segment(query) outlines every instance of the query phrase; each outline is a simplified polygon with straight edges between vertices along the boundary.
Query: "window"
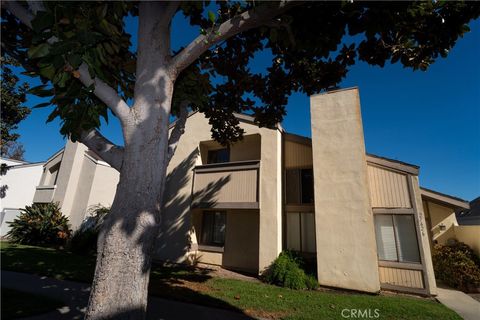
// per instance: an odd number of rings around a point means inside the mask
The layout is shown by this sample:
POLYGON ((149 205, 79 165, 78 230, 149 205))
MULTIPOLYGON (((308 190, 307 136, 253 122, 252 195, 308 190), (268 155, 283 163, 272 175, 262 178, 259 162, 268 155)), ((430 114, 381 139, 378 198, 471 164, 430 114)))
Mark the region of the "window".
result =
POLYGON ((420 263, 420 257, 414 219, 414 215, 403 215, 405 214, 389 215, 377 214, 375 217, 375 227, 377 247, 378 256, 380 260, 420 263))
POLYGON ((224 246, 225 239, 226 219, 226 213, 219 211, 207 211, 203 213, 202 233, 201 240, 201 244, 205 245, 220 246, 224 246))
POLYGON ((289 212, 287 215, 287 249, 292 250, 303 252, 310 252, 312 253, 316 251, 315 226, 315 220, 314 213, 293 213, 289 212))
POLYGON ((43 184, 43 185, 50 186, 56 185, 59 170, 61 162, 58 162, 58 163, 52 166, 46 173, 45 180, 43 184))
POLYGON ((221 163, 229 162, 230 160, 230 155, 229 148, 222 148, 224 149, 210 150, 208 152, 208 157, 207 162, 208 164, 221 163))
POLYGON ((292 204, 312 204, 314 201, 313 175, 313 171, 310 167, 309 169, 290 169, 286 171, 286 199, 287 203, 292 204))

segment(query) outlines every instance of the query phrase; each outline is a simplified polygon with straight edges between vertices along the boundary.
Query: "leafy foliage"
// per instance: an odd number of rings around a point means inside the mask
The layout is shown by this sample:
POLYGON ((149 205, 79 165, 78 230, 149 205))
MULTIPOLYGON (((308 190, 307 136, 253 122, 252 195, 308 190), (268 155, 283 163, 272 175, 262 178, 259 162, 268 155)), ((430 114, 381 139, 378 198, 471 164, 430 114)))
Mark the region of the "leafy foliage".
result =
POLYGON ((19 84, 19 79, 12 71, 11 66, 19 67, 19 65, 15 60, 2 53, 1 62, 1 90, 0 94, 1 104, 1 120, 0 124, 1 136, 0 147, 2 157, 19 160, 23 160, 24 148, 17 140, 20 134, 13 132, 18 128, 18 124, 28 116, 30 112, 29 108, 22 105, 26 99, 26 92, 29 87, 27 83, 23 83, 19 84))
POLYGON ((470 289, 480 287, 480 259, 469 246, 461 242, 457 242, 451 245, 435 245, 433 252, 433 262, 435 274, 437 278, 442 280, 448 285, 468 292, 470 289))
MULTIPOLYGON (((479 3, 437 1, 415 2, 408 1, 391 3, 354 1, 350 2, 308 2, 298 5, 259 27, 238 34, 214 45, 176 78, 171 114, 176 115, 182 101, 189 101, 193 109, 205 113, 212 125, 212 137, 223 143, 241 139, 243 132, 234 113, 251 113, 260 125, 270 127, 282 120, 289 95, 293 92, 302 92, 310 95, 337 87, 357 59, 378 66, 399 62, 412 69, 426 70, 437 58, 446 56, 459 37, 469 31, 467 23, 480 15, 479 3), (264 70, 254 70, 252 62, 261 51, 271 55, 271 64, 264 70)), ((78 73, 75 69, 83 63, 87 64, 91 74, 99 78, 114 88, 125 98, 132 98, 135 79, 136 54, 131 51, 130 35, 126 33, 124 20, 126 15, 138 15, 138 2, 45 2, 45 11, 40 11, 32 22, 34 33, 28 30, 6 10, 2 10, 2 47, 20 60, 30 75, 39 77, 45 84, 30 91, 35 94, 50 98, 50 102, 40 106, 54 105, 54 109, 47 121, 59 117, 64 122, 60 132, 77 140, 80 130, 100 127, 100 117, 107 119, 107 107, 91 93, 93 88, 85 88, 77 81, 78 73)), ((186 1, 179 4, 178 13, 182 13, 192 26, 198 27, 202 35, 217 34, 219 26, 229 19, 247 11, 277 6, 274 2, 250 1, 234 2, 186 1)))
POLYGON ((263 280, 268 283, 277 285, 293 289, 314 289, 318 287, 318 282, 314 276, 306 275, 304 270, 302 269, 303 261, 291 251, 283 251, 275 260, 265 272, 263 276, 263 280))
POLYGON ((101 228, 104 220, 106 216, 109 212, 110 208, 99 205, 94 207, 90 209, 90 214, 82 223, 79 229, 76 231, 74 233, 68 244, 68 249, 74 253, 88 255, 97 253, 97 245, 98 235, 101 228))
POLYGON ((19 216, 10 223, 11 230, 6 235, 12 242, 22 244, 46 246, 61 246, 65 245, 71 234, 68 218, 62 215, 57 203, 36 203, 31 206, 27 206, 19 216))
POLYGON ((118 88, 124 98, 132 98, 135 63, 135 55, 128 50, 130 44, 130 36, 124 32, 123 16, 127 15, 132 5, 128 3, 116 2, 44 2, 45 11, 39 11, 32 22, 33 33, 27 29, 6 11, 2 11, 2 31, 16 30, 10 34, 3 32, 6 49, 21 60, 28 75, 40 78, 43 84, 31 89, 30 93, 43 97, 51 97, 50 103, 42 103, 36 107, 54 106, 54 110, 48 118, 47 123, 59 116, 62 121, 61 134, 71 134, 73 140, 78 139, 80 131, 100 127, 100 117, 108 120, 107 106, 93 95, 93 87, 85 87, 77 80, 79 76, 77 69, 82 63, 86 64, 91 75, 99 78, 114 88, 118 88))

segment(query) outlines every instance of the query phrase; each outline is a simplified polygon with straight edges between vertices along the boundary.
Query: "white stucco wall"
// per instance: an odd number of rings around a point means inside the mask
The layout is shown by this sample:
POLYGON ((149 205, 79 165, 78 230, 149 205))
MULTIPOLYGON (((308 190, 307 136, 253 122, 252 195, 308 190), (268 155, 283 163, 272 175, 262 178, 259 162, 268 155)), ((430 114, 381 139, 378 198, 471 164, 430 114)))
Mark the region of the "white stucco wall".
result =
MULTIPOLYGON (((39 184, 43 171, 43 163, 31 164, 15 165, 8 170, 5 176, 0 176, 0 185, 7 185, 6 197, 0 200, 1 221, 0 236, 4 236, 8 230, 6 222, 11 221, 18 215, 20 209, 32 204, 36 188, 39 184)), ((2 159, 2 162, 9 164, 7 162, 2 159)))

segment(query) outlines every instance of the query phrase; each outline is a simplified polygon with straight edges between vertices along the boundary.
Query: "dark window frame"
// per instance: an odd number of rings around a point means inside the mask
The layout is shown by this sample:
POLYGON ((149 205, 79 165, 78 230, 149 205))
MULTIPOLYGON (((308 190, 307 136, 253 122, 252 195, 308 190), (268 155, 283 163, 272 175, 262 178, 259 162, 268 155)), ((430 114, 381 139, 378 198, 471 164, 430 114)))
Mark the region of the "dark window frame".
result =
POLYGON ((207 155, 207 164, 225 163, 230 162, 230 149, 229 147, 225 147, 225 148, 214 149, 208 150, 207 155), (218 156, 219 152, 226 152, 227 157, 226 161, 218 161, 218 156))
POLYGON ((314 205, 314 184, 313 167, 308 167, 306 168, 291 168, 285 170, 285 200, 286 204, 290 204, 293 205, 297 204, 306 205, 314 205), (288 198, 288 189, 291 181, 287 181, 288 171, 297 171, 295 174, 295 178, 299 180, 297 181, 298 189, 298 197, 297 202, 289 202, 288 198), (311 185, 307 188, 304 187, 304 180, 306 172, 310 172, 311 180, 311 185), (305 201, 304 197, 307 192, 305 192, 306 189, 310 189, 309 193, 311 194, 311 202, 305 201))
POLYGON ((202 216, 202 231, 200 236, 200 240, 199 244, 205 246, 220 247, 224 247, 225 243, 226 229, 226 211, 214 210, 216 211, 211 210, 207 211, 203 211, 202 216), (215 229, 217 222, 216 215, 218 212, 223 216, 224 226, 225 231, 223 233, 223 238, 221 242, 214 241, 214 237, 215 229), (210 223, 212 224, 208 227, 208 231, 204 228, 210 223))

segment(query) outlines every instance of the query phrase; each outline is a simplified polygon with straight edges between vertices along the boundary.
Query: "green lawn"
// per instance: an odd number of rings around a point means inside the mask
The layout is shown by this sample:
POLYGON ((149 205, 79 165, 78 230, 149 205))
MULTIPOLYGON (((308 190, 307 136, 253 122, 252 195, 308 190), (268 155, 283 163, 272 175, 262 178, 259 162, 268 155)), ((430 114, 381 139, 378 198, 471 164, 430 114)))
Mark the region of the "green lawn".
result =
MULTIPOLYGON (((420 298, 401 296, 383 296, 315 291, 297 291, 259 283, 212 277, 207 271, 196 269, 154 267, 151 274, 150 293, 156 296, 239 311, 253 316, 274 319, 342 319, 342 309, 356 309, 363 313, 370 311, 371 318, 375 318, 375 308, 380 316, 375 319, 461 319, 457 314, 435 301, 420 298)), ((17 245, 1 242, 2 269, 23 272, 35 273, 60 279, 67 279, 88 282, 92 279, 94 267, 94 258, 79 256, 68 252, 36 247, 17 245)), ((348 310, 343 312, 347 316, 348 310)))
POLYGON ((13 319, 36 315, 52 311, 64 304, 62 302, 54 300, 41 296, 5 288, 1 287, 1 319, 13 319))

